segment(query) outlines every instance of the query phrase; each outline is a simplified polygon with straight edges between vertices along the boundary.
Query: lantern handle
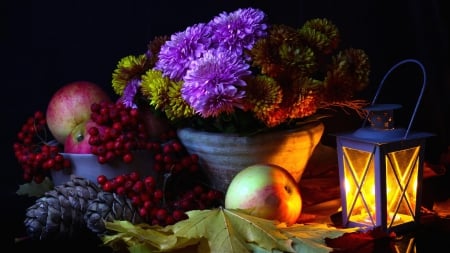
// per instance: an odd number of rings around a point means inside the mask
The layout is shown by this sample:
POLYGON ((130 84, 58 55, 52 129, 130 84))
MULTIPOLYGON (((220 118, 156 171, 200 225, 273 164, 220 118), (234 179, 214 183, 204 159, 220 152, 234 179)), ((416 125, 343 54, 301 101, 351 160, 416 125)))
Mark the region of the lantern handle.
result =
MULTIPOLYGON (((374 105, 376 100, 385 81, 389 74, 399 66, 403 64, 411 62, 411 63, 415 63, 421 68, 423 75, 423 81, 422 88, 419 95, 416 105, 412 114, 411 119, 405 133, 404 138, 405 139, 406 139, 411 127, 417 111, 424 92, 426 84, 426 72, 424 66, 420 61, 413 59, 406 59, 399 62, 390 68, 389 70, 384 76, 373 99, 370 105, 374 105)), ((367 120, 367 116, 366 119, 364 123, 364 125, 367 120)))

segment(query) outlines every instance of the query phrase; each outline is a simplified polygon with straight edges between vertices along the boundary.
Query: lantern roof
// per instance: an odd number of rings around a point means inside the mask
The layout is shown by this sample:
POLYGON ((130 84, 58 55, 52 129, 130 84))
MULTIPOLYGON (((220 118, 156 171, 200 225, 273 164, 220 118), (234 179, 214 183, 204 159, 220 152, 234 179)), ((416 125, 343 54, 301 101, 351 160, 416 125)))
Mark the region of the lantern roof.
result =
POLYGON ((398 109, 402 107, 402 105, 398 104, 372 104, 372 105, 364 107, 363 109, 369 112, 372 111, 386 111, 398 109))
POLYGON ((348 138, 356 140, 357 139, 366 141, 371 142, 380 143, 384 143, 405 140, 409 140, 425 138, 432 136, 434 134, 423 132, 411 132, 406 135, 406 128, 382 129, 378 129, 370 127, 364 127, 358 129, 352 133, 341 135, 348 138))

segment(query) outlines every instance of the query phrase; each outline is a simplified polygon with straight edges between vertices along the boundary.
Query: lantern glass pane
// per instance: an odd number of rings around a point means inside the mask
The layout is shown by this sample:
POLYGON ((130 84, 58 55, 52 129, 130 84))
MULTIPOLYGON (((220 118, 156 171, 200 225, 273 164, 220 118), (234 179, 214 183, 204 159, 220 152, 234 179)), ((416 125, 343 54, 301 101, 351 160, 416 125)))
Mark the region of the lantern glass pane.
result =
POLYGON ((396 226, 405 223, 414 221, 415 216, 417 193, 417 185, 419 166, 419 154, 420 146, 393 152, 386 154, 386 176, 387 212, 387 221, 388 227, 396 226))
POLYGON ((375 206, 375 180, 374 161, 372 153, 345 147, 343 148, 344 162, 344 172, 345 184, 346 206, 348 221, 366 224, 372 226, 376 225, 375 206))

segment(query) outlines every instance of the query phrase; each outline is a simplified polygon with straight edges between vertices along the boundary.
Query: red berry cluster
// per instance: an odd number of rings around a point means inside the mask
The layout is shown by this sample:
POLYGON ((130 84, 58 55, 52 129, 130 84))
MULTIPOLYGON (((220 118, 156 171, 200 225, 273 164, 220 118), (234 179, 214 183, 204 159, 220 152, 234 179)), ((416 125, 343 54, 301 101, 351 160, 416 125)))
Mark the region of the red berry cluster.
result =
MULTIPOLYGON (((97 180, 104 191, 113 192, 117 194, 126 196, 139 211, 139 215, 145 219, 149 224, 165 226, 170 225, 187 218, 186 212, 192 210, 199 210, 216 207, 223 201, 223 195, 221 192, 207 188, 199 184, 191 184, 187 187, 170 187, 170 177, 172 174, 166 173, 163 182, 159 181, 157 177, 149 176, 143 178, 143 180, 137 172, 131 172, 131 173, 110 179, 103 175, 98 176, 97 180)), ((172 185, 178 185, 178 183, 172 182, 172 185)))
POLYGON ((139 109, 127 107, 121 103, 102 102, 91 105, 91 120, 98 125, 88 129, 90 137, 89 142, 92 148, 92 153, 97 155, 99 163, 105 163, 119 157, 126 163, 132 162, 134 151, 139 150, 148 151, 153 157, 153 163, 151 164, 152 176, 141 177, 136 171, 113 178, 108 178, 104 175, 99 175, 97 179, 103 190, 126 196, 139 211, 140 215, 153 225, 169 225, 186 218, 186 212, 190 210, 210 208, 220 205, 223 201, 221 192, 208 189, 197 183, 200 173, 197 155, 188 153, 177 137, 175 131, 169 129, 157 139, 152 139, 149 135, 142 113, 139 109))
POLYGON ((177 173, 185 170, 191 173, 199 172, 198 155, 194 154, 188 154, 183 146, 178 139, 173 138, 161 144, 161 148, 154 148, 154 171, 158 173, 177 173))
POLYGON ((98 162, 102 164, 109 162, 116 158, 120 159, 126 163, 130 163, 134 160, 133 151, 140 150, 147 150, 152 151, 159 148, 159 143, 150 139, 144 122, 140 116, 139 109, 125 106, 123 103, 102 102, 100 103, 95 103, 91 105, 91 120, 95 122, 99 127, 92 127, 87 130, 90 136, 89 143, 91 146, 91 153, 98 157, 98 162))
POLYGON ((23 170, 23 178, 26 182, 30 182, 33 180, 37 183, 41 183, 52 169, 59 170, 72 167, 71 166, 70 160, 63 157, 60 153, 62 149, 56 142, 52 142, 47 140, 50 136, 47 128, 46 119, 44 113, 40 111, 36 111, 32 117, 29 117, 17 135, 17 140, 13 145, 15 156, 23 170))

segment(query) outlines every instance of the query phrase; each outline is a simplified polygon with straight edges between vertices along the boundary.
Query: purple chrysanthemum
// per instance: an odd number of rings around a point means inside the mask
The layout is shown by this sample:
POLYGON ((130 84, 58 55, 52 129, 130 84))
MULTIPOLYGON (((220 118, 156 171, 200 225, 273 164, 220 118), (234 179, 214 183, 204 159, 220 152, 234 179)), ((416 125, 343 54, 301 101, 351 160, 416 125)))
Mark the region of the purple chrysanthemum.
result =
POLYGON ((243 9, 239 9, 230 13, 223 12, 210 21, 209 25, 213 28, 213 41, 220 43, 220 47, 223 47, 228 50, 233 51, 239 54, 242 54, 243 49, 251 49, 257 40, 267 35, 266 29, 268 24, 264 23, 266 17, 265 13, 260 10, 252 8, 247 8, 243 9))
POLYGON ((163 75, 168 77, 175 81, 181 80, 189 66, 190 62, 201 56, 203 52, 209 48, 211 43, 211 27, 203 23, 200 23, 187 28, 185 31, 176 33, 162 46, 156 64, 155 69, 161 71, 163 75))
POLYGON ((145 55, 147 59, 151 59, 153 56, 153 54, 151 50, 150 49, 146 51, 145 54, 145 55))
POLYGON ((242 100, 245 96, 245 91, 239 88, 246 85, 242 78, 250 74, 249 65, 244 61, 242 57, 234 52, 222 49, 212 49, 204 53, 202 57, 192 62, 184 78, 184 84, 181 90, 182 97, 194 110, 197 113, 204 117, 216 116, 222 113, 228 113, 233 112, 235 106, 242 107, 242 100))
POLYGON ((125 106, 135 108, 138 106, 134 103, 134 98, 137 93, 138 89, 140 85, 140 80, 136 79, 131 79, 127 84, 120 99, 120 100, 125 106))

